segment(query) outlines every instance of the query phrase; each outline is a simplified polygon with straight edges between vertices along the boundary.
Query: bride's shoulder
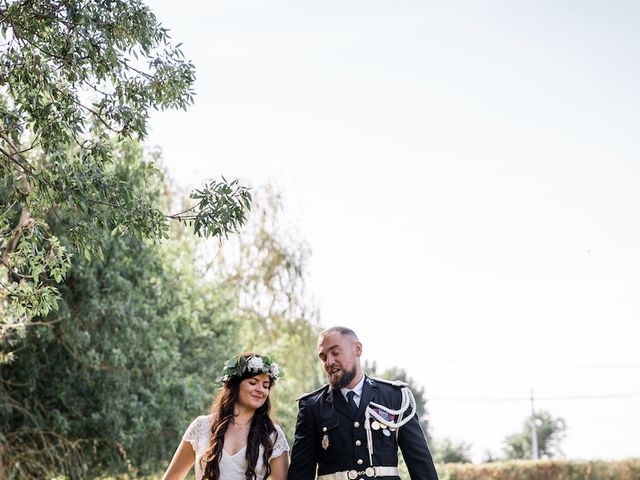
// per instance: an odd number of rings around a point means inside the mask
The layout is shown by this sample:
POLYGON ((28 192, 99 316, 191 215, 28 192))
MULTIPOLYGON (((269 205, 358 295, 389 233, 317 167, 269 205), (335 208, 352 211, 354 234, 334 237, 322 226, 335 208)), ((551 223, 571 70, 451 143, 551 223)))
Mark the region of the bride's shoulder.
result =
POLYGON ((274 424, 275 431, 273 435, 276 436, 281 436, 286 438, 286 436, 281 426, 277 424, 274 424))
POLYGON ((289 450, 289 445, 285 433, 279 425, 275 424, 275 430, 271 435, 273 446, 272 458, 276 457, 280 455, 284 452, 289 450))
POLYGON ((206 423, 211 424, 213 421, 214 416, 213 414, 210 414, 206 415, 202 415, 195 418, 194 422, 202 423, 206 423))
POLYGON ((210 431, 211 429, 211 415, 202 415, 195 418, 191 423, 183 436, 183 440, 184 440, 192 444, 195 451, 199 452, 207 446, 210 431))
POLYGON ((207 430, 211 427, 213 420, 213 415, 209 414, 210 415, 202 415, 197 417, 192 421, 191 426, 200 430, 207 430))

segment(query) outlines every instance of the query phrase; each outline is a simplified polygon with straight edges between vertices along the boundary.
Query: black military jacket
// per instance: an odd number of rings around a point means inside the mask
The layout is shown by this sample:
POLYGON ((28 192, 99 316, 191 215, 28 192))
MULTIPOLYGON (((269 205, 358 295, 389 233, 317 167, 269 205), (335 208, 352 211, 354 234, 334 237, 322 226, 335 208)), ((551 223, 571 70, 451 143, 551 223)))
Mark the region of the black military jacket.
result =
MULTIPOLYGON (((357 414, 353 416, 343 395, 340 390, 334 390, 328 385, 300 398, 295 437, 291 454, 291 463, 287 480, 312 480, 321 475, 350 470, 364 471, 368 466, 398 466, 398 447, 400 447, 412 480, 437 480, 437 475, 427 443, 416 416, 389 436, 384 435, 383 430, 372 430, 373 446, 373 463, 369 462, 366 431, 364 427, 366 406, 371 402, 395 409, 399 409, 402 401, 401 385, 395 385, 366 377, 357 414)), ((376 477, 388 479, 396 479, 399 477, 376 477)), ((357 477, 367 479, 363 474, 357 477)))

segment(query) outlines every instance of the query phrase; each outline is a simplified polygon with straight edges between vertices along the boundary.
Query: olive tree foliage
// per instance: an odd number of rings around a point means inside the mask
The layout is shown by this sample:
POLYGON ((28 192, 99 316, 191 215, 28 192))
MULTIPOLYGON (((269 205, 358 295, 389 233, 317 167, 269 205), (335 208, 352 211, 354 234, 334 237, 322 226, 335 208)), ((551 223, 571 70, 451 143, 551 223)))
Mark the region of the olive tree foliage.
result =
POLYGON ((532 452, 532 419, 536 424, 537 438, 539 458, 552 458, 563 455, 560 446, 566 434, 566 423, 564 419, 560 417, 553 417, 548 411, 542 410, 535 413, 534 417, 526 420, 523 424, 521 431, 510 435, 504 439, 505 446, 503 450, 506 459, 526 459, 531 458, 532 452))
POLYGON ((223 278, 226 285, 239 293, 237 317, 240 323, 239 343, 244 351, 253 351, 275 357, 285 373, 272 392, 275 418, 292 441, 297 413, 297 397, 322 385, 325 381, 316 350, 319 332, 318 313, 307 285, 310 250, 285 218, 281 196, 269 185, 254 191, 253 207, 251 217, 241 233, 221 246, 214 261, 209 264, 209 273, 218 278, 223 278))
MULTIPOLYGON (((216 392, 214 381, 219 367, 229 353, 238 350, 238 323, 235 318, 238 295, 232 288, 212 279, 206 281, 195 259, 197 239, 174 224, 166 241, 156 246, 151 240, 101 231, 102 258, 90 261, 80 254, 72 257, 72 266, 64 283, 59 286, 60 306, 47 317, 47 328, 31 328, 15 340, 15 361, 0 366, 0 477, 9 479, 58 478, 80 479, 123 474, 138 478, 157 473, 165 467, 189 422, 206 410, 216 392)), ((118 145, 107 173, 156 208, 165 208, 168 200, 161 172, 145 170, 141 148, 134 141, 118 145)), ((51 234, 57 237, 63 246, 69 245, 73 237, 66 228, 67 216, 47 219, 51 234)))
MULTIPOLYGON (((192 193, 192 203, 187 210, 172 215, 160 209, 117 177, 109 166, 114 160, 114 145, 126 138, 143 139, 146 133, 150 109, 187 108, 193 99, 194 67, 171 40, 167 31, 140 0, 0 0, 0 186, 5 193, 0 211, 0 363, 11 361, 11 342, 31 323, 37 324, 57 306, 60 295, 59 287, 69 273, 72 255, 103 258, 103 232, 157 240, 168 237, 168 219, 184 220, 201 236, 224 236, 242 225, 251 200, 250 193, 235 182, 213 181, 192 193), (62 226, 67 241, 64 245, 50 227, 52 218, 62 226)), ((153 162, 145 162, 136 167, 143 179, 155 168, 153 162)))
POLYGON ((447 437, 441 439, 437 439, 431 443, 434 461, 437 463, 472 463, 471 456, 471 452, 472 444, 463 441, 459 442, 447 437))

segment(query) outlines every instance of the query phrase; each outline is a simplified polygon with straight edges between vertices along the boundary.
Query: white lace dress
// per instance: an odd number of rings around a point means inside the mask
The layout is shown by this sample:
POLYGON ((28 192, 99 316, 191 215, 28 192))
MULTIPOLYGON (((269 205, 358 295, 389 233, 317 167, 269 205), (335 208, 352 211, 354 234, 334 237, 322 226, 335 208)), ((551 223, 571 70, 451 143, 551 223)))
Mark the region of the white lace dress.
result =
MULTIPOLYGON (((195 461, 195 476, 196 480, 201 480, 203 475, 201 460, 209 446, 211 429, 211 423, 212 419, 211 415, 197 417, 190 425, 183 436, 183 440, 190 442, 196 454, 195 461)), ((220 480, 244 480, 247 465, 246 458, 246 445, 234 455, 229 455, 224 449, 220 463, 220 480)), ((269 460, 279 456, 289 451, 289 446, 285 436, 281 428, 275 424, 276 431, 271 435, 274 442, 273 452, 269 460)), ((255 472, 256 471, 256 479, 262 479, 265 474, 265 467, 262 460, 264 450, 261 445, 255 472)))

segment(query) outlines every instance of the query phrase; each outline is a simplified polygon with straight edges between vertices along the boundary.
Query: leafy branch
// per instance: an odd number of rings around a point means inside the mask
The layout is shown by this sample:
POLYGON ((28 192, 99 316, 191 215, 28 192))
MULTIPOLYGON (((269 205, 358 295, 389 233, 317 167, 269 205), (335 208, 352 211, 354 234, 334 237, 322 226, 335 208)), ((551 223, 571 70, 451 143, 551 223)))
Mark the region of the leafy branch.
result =
POLYGON ((243 187, 238 184, 238 179, 229 183, 223 178, 224 182, 210 181, 204 188, 195 190, 190 194, 189 198, 197 201, 196 204, 182 212, 166 216, 193 227, 196 234, 203 237, 222 236, 227 238, 229 233, 237 232, 239 228, 246 223, 246 214, 251 208, 251 195, 248 188, 243 187))

